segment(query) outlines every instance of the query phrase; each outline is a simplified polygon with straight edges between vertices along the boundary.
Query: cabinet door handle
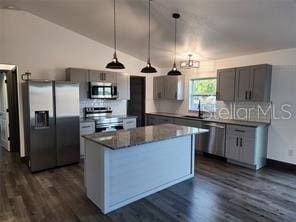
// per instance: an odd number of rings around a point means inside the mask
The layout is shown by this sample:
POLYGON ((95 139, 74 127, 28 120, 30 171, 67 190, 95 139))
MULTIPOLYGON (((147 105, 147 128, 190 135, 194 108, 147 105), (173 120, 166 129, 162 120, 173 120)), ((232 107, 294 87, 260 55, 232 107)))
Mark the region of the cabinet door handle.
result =
POLYGON ((244 139, 240 138, 240 147, 244 146, 243 145, 243 140, 244 139))
POLYGON ((82 126, 83 129, 90 128, 93 126, 82 126))
POLYGON ((248 91, 245 91, 245 100, 249 99, 248 98, 248 91))
POLYGON ((252 98, 252 91, 249 91, 249 100, 253 99, 252 98))
POLYGON ((236 133, 237 132, 245 133, 245 130, 243 130, 235 129, 236 133))
POLYGON ((236 146, 240 145, 239 144, 239 139, 240 138, 236 137, 236 146))

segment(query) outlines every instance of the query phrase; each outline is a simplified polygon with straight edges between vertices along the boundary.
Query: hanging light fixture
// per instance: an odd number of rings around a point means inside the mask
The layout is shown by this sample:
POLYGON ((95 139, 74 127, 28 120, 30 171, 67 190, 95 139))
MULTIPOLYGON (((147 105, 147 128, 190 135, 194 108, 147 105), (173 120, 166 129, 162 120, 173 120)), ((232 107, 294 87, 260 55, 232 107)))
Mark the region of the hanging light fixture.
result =
POLYGON ((115 49, 113 56, 113 60, 109 63, 106 65, 106 68, 111 69, 125 69, 124 65, 118 61, 117 54, 116 49, 117 51, 116 38, 116 4, 115 0, 114 1, 113 3, 114 7, 114 12, 113 10, 114 16, 114 51, 115 49))
POLYGON ((148 54, 147 65, 140 71, 143 73, 156 73, 157 71, 152 65, 151 67, 150 56, 150 13, 151 15, 150 10, 151 7, 150 6, 152 0, 148 0, 149 2, 149 15, 148 30, 148 54))
POLYGON ((181 60, 180 67, 183 68, 188 68, 186 69, 195 68, 199 68, 200 66, 200 61, 196 60, 194 60, 193 61, 192 56, 190 53, 188 56, 188 60, 182 61, 181 60))
POLYGON ((175 46, 174 57, 174 61, 172 70, 171 70, 166 74, 169 75, 175 76, 178 75, 182 75, 182 73, 181 72, 177 70, 176 63, 176 41, 177 25, 177 19, 181 18, 180 17, 180 14, 176 13, 173 13, 172 17, 175 19, 175 46))

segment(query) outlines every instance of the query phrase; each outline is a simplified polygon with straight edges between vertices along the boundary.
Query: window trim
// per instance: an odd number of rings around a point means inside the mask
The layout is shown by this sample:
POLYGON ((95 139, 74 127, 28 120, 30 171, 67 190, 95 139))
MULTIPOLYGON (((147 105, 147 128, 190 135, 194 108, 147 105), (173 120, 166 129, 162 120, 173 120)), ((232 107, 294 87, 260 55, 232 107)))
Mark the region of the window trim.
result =
MULTIPOLYGON (((191 109, 192 97, 195 96, 215 96, 216 98, 216 92, 213 94, 192 94, 192 85, 194 81, 203 80, 210 80, 215 79, 217 82, 217 77, 204 77, 200 78, 194 78, 189 80, 189 99, 188 106, 189 104, 188 111, 191 112, 199 111, 197 110, 191 109)), ((214 110, 210 112, 215 112, 214 110)), ((203 111, 205 110, 200 110, 203 111)))

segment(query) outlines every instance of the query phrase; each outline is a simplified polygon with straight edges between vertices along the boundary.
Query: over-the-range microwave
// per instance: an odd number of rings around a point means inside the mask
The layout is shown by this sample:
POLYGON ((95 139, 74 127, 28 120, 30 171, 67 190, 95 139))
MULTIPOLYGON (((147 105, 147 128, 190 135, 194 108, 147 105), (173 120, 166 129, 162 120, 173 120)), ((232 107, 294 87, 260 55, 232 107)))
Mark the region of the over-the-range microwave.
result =
POLYGON ((94 99, 117 99, 118 96, 117 85, 113 83, 99 82, 89 82, 89 98, 94 99))

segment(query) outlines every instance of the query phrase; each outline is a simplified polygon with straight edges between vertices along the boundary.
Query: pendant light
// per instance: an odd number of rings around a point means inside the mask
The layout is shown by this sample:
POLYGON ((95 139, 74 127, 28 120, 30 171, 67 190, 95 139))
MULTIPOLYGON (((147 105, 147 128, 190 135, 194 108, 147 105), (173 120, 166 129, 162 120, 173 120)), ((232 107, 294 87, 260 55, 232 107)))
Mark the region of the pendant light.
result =
POLYGON ((151 67, 150 56, 150 16, 151 12, 150 14, 151 7, 150 5, 152 0, 148 0, 149 2, 149 15, 148 30, 148 54, 147 65, 140 71, 143 73, 156 73, 157 71, 152 65, 151 67))
POLYGON ((180 14, 176 13, 173 13, 172 17, 175 19, 175 46, 174 57, 174 61, 172 70, 171 70, 166 74, 169 75, 173 76, 182 75, 182 73, 181 72, 177 70, 176 63, 176 41, 177 25, 177 19, 181 18, 180 17, 180 14))
POLYGON ((111 69, 125 69, 124 65, 118 61, 117 54, 116 49, 117 51, 116 38, 116 4, 115 0, 114 1, 113 3, 114 7, 114 12, 113 10, 114 16, 114 51, 115 49, 113 56, 113 60, 109 63, 106 65, 106 68, 111 69))

